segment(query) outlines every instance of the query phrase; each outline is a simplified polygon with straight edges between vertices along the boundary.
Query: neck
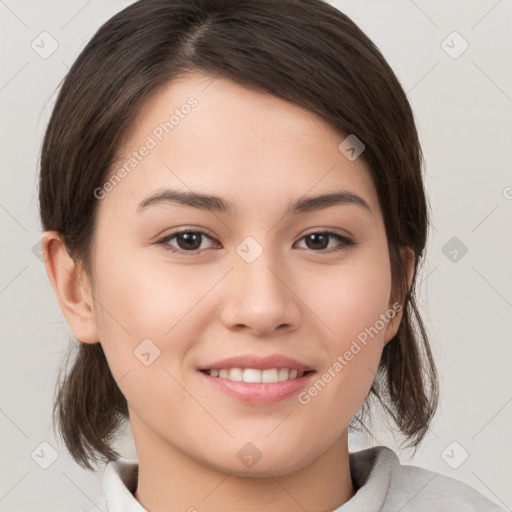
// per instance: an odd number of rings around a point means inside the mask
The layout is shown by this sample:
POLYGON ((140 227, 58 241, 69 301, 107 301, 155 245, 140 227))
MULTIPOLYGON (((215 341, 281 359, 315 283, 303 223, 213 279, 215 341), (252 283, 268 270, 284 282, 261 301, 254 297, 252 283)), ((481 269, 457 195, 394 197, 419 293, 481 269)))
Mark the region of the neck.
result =
POLYGON ((139 466, 138 482, 135 497, 143 507, 154 512, 168 512, 178 510, 193 512, 239 512, 271 512, 285 510, 291 512, 323 512, 332 511, 350 499, 355 494, 350 473, 347 431, 313 463, 292 473, 276 476, 268 472, 268 477, 249 477, 239 476, 214 468, 186 455, 138 425, 137 429, 132 428, 137 451, 139 466))

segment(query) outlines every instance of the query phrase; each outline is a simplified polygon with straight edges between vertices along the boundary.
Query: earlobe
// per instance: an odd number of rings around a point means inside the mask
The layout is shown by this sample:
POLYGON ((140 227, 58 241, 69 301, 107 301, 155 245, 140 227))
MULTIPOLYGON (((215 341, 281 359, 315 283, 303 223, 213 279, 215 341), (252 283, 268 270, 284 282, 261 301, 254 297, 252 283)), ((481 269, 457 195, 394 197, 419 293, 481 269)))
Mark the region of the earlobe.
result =
MULTIPOLYGON (((388 343, 397 333, 403 316, 403 308, 404 304, 396 302, 388 305, 389 316, 391 317, 386 327, 386 331, 384 339, 384 345, 388 343)), ((415 254, 412 248, 408 247, 400 249, 402 260, 406 266, 407 278, 407 289, 410 290, 411 285, 414 272, 415 262, 415 254)))
POLYGON ((77 339, 85 343, 95 343, 99 341, 95 317, 91 306, 92 298, 90 292, 91 288, 85 273, 80 271, 79 267, 69 255, 59 233, 55 231, 44 231, 41 241, 41 245, 44 258, 46 271, 62 311, 70 328, 77 339))

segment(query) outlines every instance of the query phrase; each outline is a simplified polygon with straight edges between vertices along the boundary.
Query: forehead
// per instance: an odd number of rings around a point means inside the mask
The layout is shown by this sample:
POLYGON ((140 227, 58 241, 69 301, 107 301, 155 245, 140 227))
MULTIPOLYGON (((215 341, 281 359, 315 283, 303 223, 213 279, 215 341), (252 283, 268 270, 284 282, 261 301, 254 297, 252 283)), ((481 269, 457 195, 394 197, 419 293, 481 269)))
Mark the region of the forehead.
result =
POLYGON ((250 202, 255 208, 261 193, 268 205, 304 196, 344 188, 364 197, 374 211, 378 210, 376 192, 364 159, 349 160, 338 148, 348 135, 340 132, 311 111, 262 91, 246 87, 228 79, 197 73, 191 73, 162 86, 142 106, 132 122, 120 147, 110 177, 122 173, 123 177, 107 196, 108 200, 135 203, 132 210, 151 192, 164 187, 186 191, 196 191, 227 197, 233 205, 250 202))

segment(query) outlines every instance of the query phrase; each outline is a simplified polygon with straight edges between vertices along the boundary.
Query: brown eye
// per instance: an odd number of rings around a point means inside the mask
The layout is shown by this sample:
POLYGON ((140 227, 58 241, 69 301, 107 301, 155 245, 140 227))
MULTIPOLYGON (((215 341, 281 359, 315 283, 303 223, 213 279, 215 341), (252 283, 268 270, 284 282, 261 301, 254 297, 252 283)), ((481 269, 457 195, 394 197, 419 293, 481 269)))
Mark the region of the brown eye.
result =
POLYGON ((201 247, 204 238, 212 240, 210 236, 204 232, 195 230, 187 230, 173 233, 160 240, 158 243, 163 245, 167 249, 174 252, 193 252, 208 248, 201 247), (170 242, 175 239, 175 245, 171 245, 170 242))
MULTIPOLYGON (((171 233, 156 243, 163 245, 166 250, 179 253, 188 253, 195 254, 203 250, 207 250, 212 247, 203 247, 204 239, 213 240, 207 233, 199 230, 182 230, 182 231, 171 233)), ((355 245, 355 242, 346 237, 334 232, 317 232, 308 234, 301 239, 306 241, 306 248, 315 252, 325 252, 327 253, 341 251, 350 246, 355 245), (338 247, 330 245, 330 240, 336 240, 338 247)))
POLYGON ((306 241, 306 248, 317 252, 324 251, 331 252, 330 248, 335 251, 342 250, 349 246, 354 245, 354 242, 348 238, 338 234, 339 233, 329 232, 317 232, 308 234, 301 239, 306 241), (342 246, 339 248, 335 248, 329 247, 329 243, 330 239, 334 239, 338 241, 338 245, 342 246))

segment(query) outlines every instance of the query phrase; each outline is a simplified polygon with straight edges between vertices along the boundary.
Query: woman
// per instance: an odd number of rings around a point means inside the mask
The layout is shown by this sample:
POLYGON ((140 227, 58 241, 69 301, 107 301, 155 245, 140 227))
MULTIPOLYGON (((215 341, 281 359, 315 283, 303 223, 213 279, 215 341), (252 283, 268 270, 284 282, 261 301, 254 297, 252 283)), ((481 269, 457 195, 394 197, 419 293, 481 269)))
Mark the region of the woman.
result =
POLYGON ((78 463, 91 470, 91 462, 105 460, 104 493, 88 510, 105 505, 108 510, 309 510, 501 510, 462 482, 401 463, 391 450, 381 446, 349 454, 348 430, 363 424, 373 402, 383 405, 411 447, 419 446, 436 411, 438 391, 436 371, 423 324, 415 305, 414 283, 425 248, 428 220, 421 170, 421 151, 410 105, 395 76, 376 47, 345 15, 321 0, 252 1, 142 0, 123 10, 101 27, 75 62, 63 84, 46 133, 41 158, 40 201, 46 269, 64 314, 80 346, 71 370, 60 383, 54 413, 67 448, 78 463), (128 419, 133 434, 138 460, 121 459, 112 447, 118 428, 128 419))

